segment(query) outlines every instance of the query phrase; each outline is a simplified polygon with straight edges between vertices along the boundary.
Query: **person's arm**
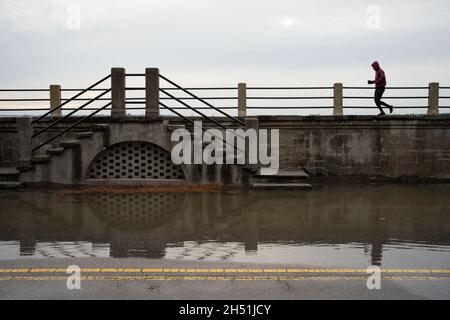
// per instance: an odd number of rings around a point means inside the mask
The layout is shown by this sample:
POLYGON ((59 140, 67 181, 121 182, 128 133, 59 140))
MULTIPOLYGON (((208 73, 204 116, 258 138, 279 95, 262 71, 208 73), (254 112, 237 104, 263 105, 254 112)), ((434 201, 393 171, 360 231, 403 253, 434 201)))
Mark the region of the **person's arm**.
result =
POLYGON ((375 84, 377 85, 383 82, 384 82, 385 76, 384 72, 380 70, 381 71, 377 71, 376 74, 375 80, 368 80, 368 84, 375 84))

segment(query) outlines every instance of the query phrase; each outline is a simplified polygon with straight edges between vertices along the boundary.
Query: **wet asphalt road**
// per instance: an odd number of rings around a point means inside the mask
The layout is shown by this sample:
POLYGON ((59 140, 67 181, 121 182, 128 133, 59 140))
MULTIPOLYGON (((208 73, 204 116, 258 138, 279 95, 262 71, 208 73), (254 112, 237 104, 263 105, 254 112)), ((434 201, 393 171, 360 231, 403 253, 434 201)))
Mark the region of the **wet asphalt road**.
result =
POLYGON ((381 290, 369 290, 366 284, 368 275, 361 269, 324 269, 316 266, 268 265, 232 263, 218 263, 187 261, 135 259, 58 259, 36 260, 28 259, 0 262, 0 299, 162 299, 296 299, 450 299, 450 269, 387 269, 382 273, 381 290), (68 276, 65 272, 69 265, 78 265, 81 269, 81 290, 68 290, 66 284, 68 276))

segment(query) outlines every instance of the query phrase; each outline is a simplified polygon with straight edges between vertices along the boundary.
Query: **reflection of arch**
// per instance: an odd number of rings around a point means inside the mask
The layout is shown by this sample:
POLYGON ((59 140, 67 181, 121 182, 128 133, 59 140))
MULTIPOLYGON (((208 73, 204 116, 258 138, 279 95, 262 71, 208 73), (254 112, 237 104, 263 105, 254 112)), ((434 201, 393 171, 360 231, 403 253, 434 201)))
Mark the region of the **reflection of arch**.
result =
POLYGON ((168 193, 138 194, 106 194, 96 195, 95 199, 92 203, 95 207, 94 211, 98 217, 110 226, 122 230, 132 230, 153 229, 158 227, 171 220, 183 206, 185 195, 180 193, 168 193))
POLYGON ((182 167, 172 163, 170 153, 157 145, 146 142, 131 141, 133 142, 122 142, 110 146, 96 156, 89 166, 86 174, 88 179, 186 179, 182 167))

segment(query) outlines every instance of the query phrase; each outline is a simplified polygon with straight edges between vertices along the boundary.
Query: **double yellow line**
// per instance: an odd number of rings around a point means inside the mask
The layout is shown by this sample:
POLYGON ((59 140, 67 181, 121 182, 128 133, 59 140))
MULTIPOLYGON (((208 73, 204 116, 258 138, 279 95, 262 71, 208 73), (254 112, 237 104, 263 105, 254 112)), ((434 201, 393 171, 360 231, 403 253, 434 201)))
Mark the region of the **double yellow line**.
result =
MULTIPOLYGON (((261 268, 80 268, 81 273, 98 274, 124 274, 159 274, 157 273, 165 274, 169 273, 174 274, 362 274, 367 274, 367 269, 327 269, 323 268, 315 269, 277 268, 273 269, 261 268)), ((33 274, 40 273, 50 274, 61 273, 66 273, 67 268, 12 268, 10 269, 0 269, 0 274, 25 274, 29 273, 33 274)), ((431 274, 450 275, 450 269, 381 269, 381 273, 386 274, 431 274)))
MULTIPOLYGON (((252 275, 244 276, 217 276, 203 275, 199 276, 189 275, 173 275, 169 276, 161 275, 157 276, 153 275, 113 275, 109 276, 105 275, 82 275, 80 278, 81 281, 366 281, 368 276, 280 276, 256 276, 252 275)), ((5 281, 65 281, 69 278, 66 276, 0 276, 0 282, 5 281)), ((382 276, 381 279, 391 281, 450 281, 450 276, 382 276)))

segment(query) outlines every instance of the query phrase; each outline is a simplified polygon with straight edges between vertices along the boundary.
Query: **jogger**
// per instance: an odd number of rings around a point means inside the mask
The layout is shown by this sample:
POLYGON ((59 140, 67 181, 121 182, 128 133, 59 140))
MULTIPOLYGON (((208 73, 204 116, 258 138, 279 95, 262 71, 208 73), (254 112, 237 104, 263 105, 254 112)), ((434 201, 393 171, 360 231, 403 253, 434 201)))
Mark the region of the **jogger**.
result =
POLYGON ((380 114, 378 115, 385 115, 384 111, 383 110, 382 106, 389 108, 391 114, 393 111, 393 106, 381 101, 383 95, 385 91, 386 85, 387 84, 386 79, 385 73, 381 68, 378 62, 373 62, 372 67, 376 73, 376 75, 375 80, 369 80, 368 83, 371 84, 375 84, 376 88, 374 97, 375 103, 379 109, 380 110, 380 114))

